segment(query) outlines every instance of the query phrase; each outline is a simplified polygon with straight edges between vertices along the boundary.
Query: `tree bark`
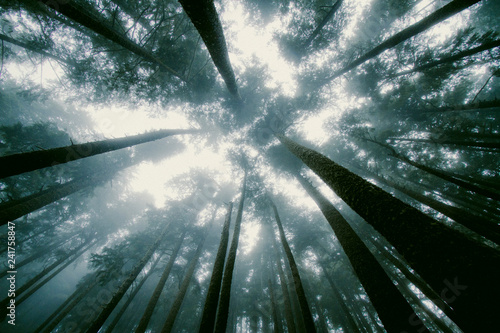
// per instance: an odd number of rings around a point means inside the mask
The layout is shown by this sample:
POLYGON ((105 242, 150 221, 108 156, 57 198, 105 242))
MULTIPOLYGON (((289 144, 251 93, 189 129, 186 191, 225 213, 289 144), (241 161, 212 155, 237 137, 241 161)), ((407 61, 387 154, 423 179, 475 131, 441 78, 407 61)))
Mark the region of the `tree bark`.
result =
POLYGON ((25 153, 16 154, 0 157, 0 179, 3 178, 60 164, 66 163, 80 159, 136 145, 161 139, 173 135, 194 133, 199 131, 190 129, 188 130, 163 130, 122 138, 104 140, 80 144, 74 144, 69 146, 25 153))
POLYGON ((241 226, 244 203, 246 192, 247 169, 245 171, 241 195, 234 227, 232 239, 228 255, 226 260, 222 282, 219 302, 218 306, 215 326, 214 331, 216 333, 225 333, 229 314, 229 309, 232 280, 238 245, 241 226))
POLYGON ((316 332, 316 328, 314 322, 305 293, 299 272, 294 258, 285 236, 284 230, 281 222, 277 208, 271 198, 269 198, 269 201, 273 210, 276 222, 278 226, 281 241, 289 264, 291 269, 294 284, 296 293, 298 297, 300 308, 302 315, 306 331, 309 332, 316 332))
POLYGON ((137 277, 156 250, 160 244, 168 230, 169 224, 171 223, 167 223, 154 242, 148 249, 144 255, 138 263, 134 266, 132 270, 129 274, 123 281, 119 287, 114 293, 112 298, 103 308, 100 312, 97 318, 93 321, 91 325, 86 331, 86 333, 97 333, 105 322, 116 306, 122 298, 133 282, 137 277))
POLYGON ((415 67, 414 69, 400 72, 393 75, 390 77, 396 77, 423 71, 437 66, 446 63, 454 62, 463 58, 469 56, 488 50, 495 48, 500 46, 500 39, 484 43, 481 45, 471 49, 463 51, 451 56, 444 57, 438 60, 430 62, 420 66, 415 67))
POLYGON ((221 238, 213 267, 212 274, 205 302, 200 326, 199 333, 213 332, 215 325, 217 310, 223 275, 224 266, 229 239, 229 231, 233 204, 231 201, 228 205, 226 216, 221 235, 221 238))
POLYGON ((148 303, 145 310, 135 331, 137 333, 141 332, 145 332, 150 319, 153 313, 155 307, 162 292, 171 270, 173 266, 178 253, 180 249, 185 236, 186 231, 184 231, 175 246, 167 264, 148 303))
POLYGON ((392 280, 386 273, 377 260, 349 224, 333 205, 315 188, 306 180, 301 176, 297 174, 297 178, 301 184, 315 202, 320 209, 330 225, 347 256, 354 270, 376 310, 384 326, 388 332, 399 332, 403 331, 412 332, 423 332, 427 330, 405 298, 399 291, 392 280))
MULTIPOLYGON (((157 64, 163 69, 169 72, 183 81, 184 81, 181 75, 158 59, 154 55, 135 43, 126 36, 116 31, 106 23, 104 18, 99 17, 98 13, 92 12, 77 3, 73 0, 57 1, 58 2, 47 0, 38 0, 38 3, 44 4, 48 9, 49 7, 53 9, 57 12, 82 25, 94 32, 108 39, 150 62, 157 64)), ((25 1, 30 2, 35 0, 22 0, 25 1)))
POLYGON ((205 242, 207 235, 212 223, 210 223, 205 234, 203 238, 199 243, 195 253, 192 259, 184 277, 178 292, 174 301, 169 311, 168 315, 164 324, 162 328, 161 333, 169 333, 171 332, 180 309, 186 293, 191 281, 197 264, 202 251, 203 246, 205 242))
POLYGON ((205 44, 215 65, 222 77, 230 93, 237 101, 241 102, 241 98, 238 91, 235 75, 230 62, 225 39, 223 29, 214 5, 213 0, 179 0, 184 10, 199 33, 205 44))
POLYGON ((331 81, 357 67, 367 61, 377 56, 387 50, 441 22, 469 7, 480 1, 481 0, 454 0, 449 3, 418 22, 392 36, 374 48, 341 69, 337 71, 330 77, 326 80, 331 81))
POLYGON ((471 239, 460 233, 436 221, 339 165, 323 155, 296 143, 281 135, 277 135, 281 142, 307 165, 341 198, 355 211, 385 237, 405 258, 411 266, 445 301, 453 307, 455 314, 451 319, 466 331, 490 331, 495 330, 498 314, 484 299, 500 299, 500 289, 498 285, 500 278, 500 256, 497 251, 471 239))

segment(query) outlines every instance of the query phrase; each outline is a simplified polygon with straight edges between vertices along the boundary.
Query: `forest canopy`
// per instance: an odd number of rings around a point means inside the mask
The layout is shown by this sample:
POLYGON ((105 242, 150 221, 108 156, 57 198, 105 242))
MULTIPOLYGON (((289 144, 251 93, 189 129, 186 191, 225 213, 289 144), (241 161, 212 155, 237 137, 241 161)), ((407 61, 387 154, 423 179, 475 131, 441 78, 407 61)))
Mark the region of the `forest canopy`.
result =
POLYGON ((490 0, 330 0, 304 1, 214 0, 0 0, 0 250, 4 258, 0 274, 1 332, 492 332, 498 329, 500 265, 500 57, 500 1, 490 0))

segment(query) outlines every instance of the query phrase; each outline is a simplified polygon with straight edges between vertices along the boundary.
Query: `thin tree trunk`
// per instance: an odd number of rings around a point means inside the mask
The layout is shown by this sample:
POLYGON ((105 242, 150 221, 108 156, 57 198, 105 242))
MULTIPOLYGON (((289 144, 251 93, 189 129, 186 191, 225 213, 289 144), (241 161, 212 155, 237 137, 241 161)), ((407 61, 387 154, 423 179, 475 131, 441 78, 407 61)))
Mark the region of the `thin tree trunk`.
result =
POLYGON ((444 57, 438 60, 430 62, 420 66, 413 68, 415 69, 400 72, 395 74, 389 77, 396 77, 408 74, 411 74, 429 69, 445 63, 448 63, 456 61, 468 56, 470 56, 490 49, 495 48, 500 46, 500 39, 484 43, 481 45, 471 49, 463 51, 451 56, 444 57))
POLYGON ((272 318, 273 322, 273 332, 280 333, 282 332, 281 322, 278 319, 277 313, 276 309, 277 309, 275 296, 274 292, 273 284, 270 278, 268 281, 268 286, 270 295, 271 303, 272 318))
POLYGON ((174 263, 183 241, 185 237, 186 229, 182 234, 174 248, 172 253, 166 266, 149 301, 137 327, 135 331, 137 333, 141 332, 145 332, 150 319, 153 313, 155 307, 162 292, 166 282, 169 276, 174 263))
POLYGON ((209 230, 213 221, 212 221, 208 227, 203 238, 199 243, 195 253, 192 259, 184 277, 178 292, 174 301, 169 311, 168 315, 164 324, 162 328, 161 333, 169 333, 171 332, 180 309, 186 293, 190 284, 204 244, 209 230))
POLYGON ((424 31, 456 14, 480 1, 481 0, 454 0, 449 3, 418 22, 392 36, 374 48, 341 69, 337 71, 330 77, 326 80, 330 81, 346 73, 387 50, 424 31))
POLYGON ((80 144, 74 144, 69 146, 25 153, 16 154, 0 157, 0 179, 3 178, 60 164, 66 163, 80 159, 136 145, 161 139, 173 135, 194 133, 199 131, 197 130, 187 129, 189 130, 161 130, 128 137, 104 140, 80 144))
POLYGON ((341 198, 355 211, 385 237, 405 258, 418 274, 454 308, 456 314, 451 319, 466 331, 494 331, 497 324, 497 311, 483 301, 486 299, 500 299, 500 289, 497 284, 500 279, 500 257, 497 251, 471 239, 460 233, 438 222, 332 161, 323 155, 296 143, 281 135, 277 135, 281 142, 307 165, 341 198))
POLYGON ((226 260, 222 282, 214 332, 217 333, 222 333, 226 332, 229 310, 231 291, 232 280, 237 251, 242 220, 243 210, 246 192, 247 169, 245 172, 239 205, 235 222, 232 239, 228 255, 226 260))
POLYGON ((134 267, 118 288, 113 295, 112 299, 106 304, 99 314, 97 318, 93 321, 91 325, 86 331, 86 333, 97 333, 100 329, 121 299, 142 270, 146 264, 150 259, 160 244, 168 230, 169 224, 171 223, 167 223, 154 242, 148 249, 145 254, 141 259, 134 267))
MULTIPOLYGON (((424 112, 433 113, 439 112, 462 111, 473 111, 482 109, 499 108, 500 106, 500 99, 493 99, 495 100, 483 101, 471 102, 466 104, 460 105, 456 105, 439 107, 431 109, 424 110, 424 112)), ((482 136, 481 134, 477 133, 470 133, 469 136, 472 137, 474 136, 480 139, 487 139, 489 138, 498 139, 498 135, 486 135, 482 136)), ((458 139, 462 138, 459 135, 458 139)), ((453 140, 453 137, 449 138, 453 140)))
POLYGON ((376 310, 385 328, 390 332, 398 332, 402 331, 413 332, 422 332, 426 331, 424 325, 418 321, 418 317, 403 295, 399 292, 392 279, 386 273, 377 260, 349 224, 332 204, 315 188, 306 180, 301 176, 297 174, 297 178, 304 188, 315 202, 320 209, 330 225, 347 256, 354 270, 376 310), (409 320, 409 318, 415 318, 415 322, 409 320))
POLYGON ((203 40, 209 52, 214 63, 222 77, 230 93, 238 101, 242 101, 239 94, 234 72, 231 65, 227 49, 226 43, 222 26, 217 14, 216 9, 212 0, 179 0, 184 10, 199 33, 203 40))
POLYGON ((317 37, 320 32, 328 22, 332 19, 335 14, 339 9, 341 5, 343 0, 337 0, 335 4, 333 6, 332 5, 330 10, 316 28, 302 45, 303 50, 303 54, 305 51, 309 46, 313 40, 317 37))
POLYGON ((309 332, 316 332, 316 328, 314 322, 307 300, 303 286, 297 266, 294 258, 285 236, 284 230, 280 219, 278 211, 276 206, 269 196, 269 201, 273 210, 276 222, 278 226, 281 242, 285 252, 292 274, 294 284, 300 307, 306 331, 309 332))
MULTIPOLYGON (((57 12, 82 25, 94 32, 108 39, 141 57, 149 61, 158 65, 163 69, 169 72, 180 79, 184 81, 181 75, 171 68, 169 67, 151 53, 147 51, 142 47, 131 40, 126 36, 118 32, 107 24, 105 18, 99 17, 99 14, 91 11, 72 0, 68 0, 55 2, 46 0, 44 1, 38 1, 38 3, 42 4, 53 9, 57 12)), ((29 0, 23 0, 29 2, 29 0)))
POLYGON ((217 310, 223 275, 224 264, 229 240, 229 232, 232 208, 233 208, 233 204, 231 201, 228 205, 226 216, 221 235, 221 238, 212 271, 212 274, 205 302, 200 326, 199 333, 213 332, 215 325, 217 310))
POLYGON ((468 141, 447 140, 435 139, 423 139, 401 138, 390 138, 391 141, 410 142, 417 142, 434 144, 441 145, 448 145, 465 146, 472 147, 493 148, 500 149, 500 142, 490 142, 468 141))
POLYGON ((116 326, 120 320, 123 314, 127 309, 130 304, 148 278, 153 272, 159 262, 160 262, 161 256, 158 256, 158 257, 151 267, 151 268, 145 275, 142 279, 140 283, 134 288, 134 290, 127 299, 127 300, 121 308, 120 310, 114 318, 110 325, 106 327, 106 333, 111 333, 116 326))
POLYGON ((71 62, 61 58, 53 55, 30 45, 16 40, 3 34, 0 34, 0 40, 2 40, 23 48, 25 49, 39 54, 70 66, 74 66, 71 62))

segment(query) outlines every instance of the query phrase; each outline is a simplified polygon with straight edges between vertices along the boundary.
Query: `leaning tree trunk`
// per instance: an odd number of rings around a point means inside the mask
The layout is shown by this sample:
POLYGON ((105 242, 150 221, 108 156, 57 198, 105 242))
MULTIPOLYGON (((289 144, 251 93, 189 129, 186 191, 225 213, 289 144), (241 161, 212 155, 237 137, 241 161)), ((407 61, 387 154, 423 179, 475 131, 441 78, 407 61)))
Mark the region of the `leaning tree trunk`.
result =
POLYGON ((142 317, 141 318, 137 328, 134 333, 145 332, 150 319, 153 313, 155 307, 162 292, 166 282, 170 274, 171 270, 173 266, 178 253, 180 249, 186 233, 186 229, 182 234, 174 248, 172 253, 166 266, 165 266, 164 270, 150 299, 142 317))
POLYGON ((307 165, 347 204, 386 238, 405 258, 411 266, 455 310, 455 315, 451 319, 466 331, 494 331, 497 326, 498 312, 483 300, 487 299, 500 299, 500 289, 497 284, 500 279, 500 256, 498 252, 438 222, 416 209, 396 198, 317 152, 300 145, 281 135, 277 135, 281 142, 307 165))
POLYGON ((426 331, 424 325, 418 319, 418 317, 403 295, 399 291, 391 279, 386 273, 377 260, 357 234, 336 208, 311 184, 305 179, 301 175, 297 174, 297 178, 301 184, 320 209, 333 230, 339 242, 347 256, 355 272, 377 312, 386 330, 390 332, 398 332, 402 331, 413 332, 421 332, 426 331), (410 322, 407 318, 416 318, 410 322))
POLYGON ((411 70, 405 71, 400 72, 393 75, 390 77, 395 77, 414 73, 423 71, 437 66, 446 63, 450 63, 461 59, 465 57, 473 55, 481 52, 495 48, 500 46, 500 39, 484 43, 481 45, 471 49, 463 51, 451 56, 441 58, 441 59, 424 64, 425 65, 418 66, 411 70))
POLYGON ((39 54, 48 58, 52 59, 70 66, 74 65, 69 61, 53 55, 28 44, 14 39, 3 34, 0 34, 0 40, 5 41, 28 50, 39 54))
POLYGON ((0 157, 0 179, 3 178, 56 165, 70 162, 76 160, 136 145, 161 139, 173 135, 194 133, 199 130, 187 129, 189 130, 161 130, 128 137, 104 140, 80 144, 73 144, 69 146, 25 153, 16 154, 0 157))
POLYGON ((97 333, 100 329, 126 292, 150 259, 160 244, 167 232, 170 223, 167 223, 163 229, 153 243, 148 249, 144 255, 141 259, 133 268, 129 274, 124 280, 118 288, 113 295, 111 299, 103 308, 96 319, 92 323, 90 327, 86 331, 86 333, 97 333))
POLYGON ((242 219, 246 188, 247 170, 245 170, 245 174, 244 176, 242 190, 233 232, 233 236, 227 257, 223 275, 220 296, 217 312, 216 321, 214 331, 216 333, 225 333, 228 319, 230 298, 232 279, 238 245, 242 219))
MULTIPOLYGON (((99 13, 91 11, 72 0, 56 1, 58 2, 47 0, 40 0, 36 2, 46 5, 45 9, 52 8, 57 12, 82 25, 94 32, 119 45, 150 62, 157 64, 163 69, 169 72, 180 79, 184 81, 181 75, 165 64, 159 59, 123 34, 118 32, 106 23, 104 17, 100 17, 99 13)), ((33 2, 33 0, 22 0, 29 3, 33 2)))
POLYGON ((242 101, 239 94, 234 72, 231 65, 228 53, 225 39, 221 23, 212 0, 179 0, 184 10, 199 33, 205 44, 216 67, 224 80, 227 87, 232 96, 238 101, 242 101))
POLYGON ((432 144, 443 145, 465 146, 470 147, 489 148, 493 148, 500 149, 500 142, 496 142, 472 141, 459 140, 437 139, 424 139, 402 138, 390 138, 391 141, 410 142, 415 142, 432 144))
MULTIPOLYGON (((466 104, 458 105, 446 106, 423 110, 423 112, 435 113, 436 112, 464 111, 473 111, 482 109, 499 108, 500 106, 500 99, 495 99, 493 100, 485 101, 481 101, 471 102, 466 104)), ((488 139, 488 136, 483 137, 488 139)), ((478 137, 481 138, 481 136, 478 137)))
POLYGON ((344 0, 337 0, 336 2, 331 8, 320 23, 318 25, 308 38, 302 45, 303 50, 302 53, 305 53, 305 51, 316 37, 317 37, 320 32, 324 27, 332 18, 339 9, 343 1, 344 0))
POLYGON ((164 324, 162 328, 161 333, 169 333, 171 332, 185 296, 191 281, 197 264, 203 248, 209 230, 213 222, 213 220, 208 227, 202 239, 199 243, 194 255, 186 272, 178 292, 174 301, 170 309, 164 324))
POLYGON ((231 201, 228 205, 226 216, 222 231, 221 238, 213 267, 212 274, 205 302, 200 326, 199 333, 209 332, 213 332, 215 324, 217 309, 219 302, 219 297, 223 275, 223 271, 228 244, 231 215, 233 204, 231 201))
POLYGON ((330 77, 326 80, 331 81, 357 67, 367 61, 377 56, 387 50, 405 41, 414 36, 439 23, 469 7, 480 1, 481 0, 454 0, 449 3, 418 22, 392 36, 374 48, 358 58, 346 66, 337 71, 330 77))
POLYGON ((286 238, 277 208, 271 198, 269 198, 269 201, 273 210, 276 222, 278 226, 281 241, 291 270, 296 293, 298 298, 301 311, 304 323, 305 329, 309 332, 316 332, 316 328, 314 322, 307 300, 301 279, 296 263, 286 238))

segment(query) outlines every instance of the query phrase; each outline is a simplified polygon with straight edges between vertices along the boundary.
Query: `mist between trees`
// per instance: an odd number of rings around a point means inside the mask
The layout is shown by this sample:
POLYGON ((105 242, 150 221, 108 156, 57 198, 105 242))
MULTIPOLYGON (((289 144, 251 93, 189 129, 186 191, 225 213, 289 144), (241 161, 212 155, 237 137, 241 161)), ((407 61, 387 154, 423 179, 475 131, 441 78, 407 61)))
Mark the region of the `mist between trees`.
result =
POLYGON ((0 272, 0 332, 459 332, 493 332, 498 329, 500 265, 500 123, 498 116, 500 109, 500 2, 491 0, 319 1, 102 0, 0 1, 0 251, 5 259, 0 272))

